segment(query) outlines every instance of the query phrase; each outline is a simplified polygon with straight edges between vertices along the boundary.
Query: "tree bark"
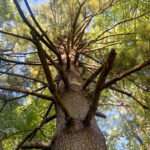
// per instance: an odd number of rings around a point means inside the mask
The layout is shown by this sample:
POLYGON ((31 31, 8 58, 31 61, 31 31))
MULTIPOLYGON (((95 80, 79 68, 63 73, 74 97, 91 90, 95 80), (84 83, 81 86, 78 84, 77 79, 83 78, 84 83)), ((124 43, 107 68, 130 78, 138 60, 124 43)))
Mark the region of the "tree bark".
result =
POLYGON ((94 116, 89 126, 84 126, 83 121, 85 118, 89 109, 89 106, 92 100, 88 97, 86 92, 82 90, 82 80, 79 73, 76 68, 72 67, 74 68, 69 69, 72 70, 67 73, 70 85, 70 88, 66 90, 63 87, 63 86, 62 82, 59 86, 61 98, 65 107, 69 113, 72 119, 71 119, 69 123, 65 121, 65 116, 63 112, 59 106, 58 105, 56 109, 57 111, 57 129, 55 137, 54 137, 50 147, 49 150, 106 150, 105 138, 104 137, 102 133, 98 127, 94 116))

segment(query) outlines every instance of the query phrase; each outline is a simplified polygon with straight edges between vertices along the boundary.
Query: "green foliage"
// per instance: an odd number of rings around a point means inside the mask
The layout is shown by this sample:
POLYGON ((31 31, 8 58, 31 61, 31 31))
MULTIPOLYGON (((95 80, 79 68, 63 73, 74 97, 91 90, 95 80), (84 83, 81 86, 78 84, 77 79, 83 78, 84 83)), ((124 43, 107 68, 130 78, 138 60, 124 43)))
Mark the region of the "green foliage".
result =
MULTIPOLYGON (((106 89, 102 94, 100 101, 100 109, 107 113, 108 117, 106 121, 100 121, 100 125, 103 125, 102 128, 106 128, 106 136, 108 143, 108 150, 120 150, 124 149, 133 150, 146 150, 150 144, 150 110, 145 110, 136 102, 130 97, 112 90, 113 89, 106 89)), ((147 15, 143 17, 129 22, 125 22, 113 28, 108 32, 104 33, 93 45, 87 48, 92 50, 86 54, 100 62, 108 55, 108 53, 111 48, 116 48, 117 56, 114 67, 108 79, 112 78, 116 75, 125 70, 150 58, 150 31, 150 26, 149 22, 150 16, 147 15), (125 35, 110 36, 115 34, 123 34, 125 35), (134 33, 132 34, 125 34, 127 33, 134 33)), ((20 140, 39 124, 49 104, 41 99, 37 99, 33 97, 27 97, 21 101, 9 102, 1 113, 0 111, 0 142, 1 140, 5 150, 12 150, 18 144, 20 140)), ((49 2, 41 3, 38 5, 32 5, 32 8, 38 21, 44 30, 54 42, 63 35, 67 35, 70 33, 72 22, 72 18, 74 17, 79 6, 78 2, 73 0, 50 0, 49 2)), ((86 42, 90 39, 94 39, 104 31, 114 26, 118 22, 138 15, 148 11, 150 6, 150 2, 142 0, 124 0, 119 2, 109 9, 106 10, 103 14, 95 16, 90 25, 89 25, 83 38, 86 42)), ((126 78, 115 85, 114 86, 133 94, 138 100, 150 108, 150 94, 142 89, 150 89, 150 70, 148 66, 145 70, 134 74, 129 78, 126 78), (136 85, 140 85, 141 89, 136 85)), ((10 0, 0 0, 0 21, 3 21, 3 30, 26 36, 30 36, 30 31, 20 18, 13 4, 10 0)), ((27 52, 36 50, 34 46, 29 42, 9 36, 3 36, 0 45, 0 47, 6 47, 9 45, 15 49, 11 52, 27 52)), ((106 0, 88 0, 82 10, 82 14, 80 15, 78 24, 80 25, 86 11, 90 14, 96 13, 96 12, 105 7, 106 0)), ((35 139, 49 141, 54 133, 55 129, 55 121, 46 125, 42 128, 42 132, 39 131, 35 139)), ((40 80, 45 79, 42 68, 38 66, 34 67, 30 66, 25 74, 40 80)), ((3 84, 5 79, 10 86, 16 85, 19 87, 25 83, 22 79, 19 80, 15 77, 0 76, 0 80, 3 84)), ((90 67, 100 66, 93 60, 92 60, 83 56, 84 62, 89 64, 89 70, 84 75, 85 79, 90 73, 90 67)), ((27 61, 39 62, 39 57, 31 55, 24 58, 27 61)), ((33 84, 30 82, 29 87, 33 89, 38 88, 42 84, 33 84)), ((3 105, 3 101, 4 97, 0 97, 0 109, 3 105)), ((56 70, 52 67, 53 76, 56 76, 56 70)), ((47 89, 43 91, 46 95, 50 95, 47 89)), ((32 19, 26 13, 27 18, 30 20, 32 19)), ((44 45, 42 46, 53 56, 44 45)), ((93 89, 94 85, 93 83, 90 89, 93 89)), ((52 114, 56 113, 53 110, 52 114)))

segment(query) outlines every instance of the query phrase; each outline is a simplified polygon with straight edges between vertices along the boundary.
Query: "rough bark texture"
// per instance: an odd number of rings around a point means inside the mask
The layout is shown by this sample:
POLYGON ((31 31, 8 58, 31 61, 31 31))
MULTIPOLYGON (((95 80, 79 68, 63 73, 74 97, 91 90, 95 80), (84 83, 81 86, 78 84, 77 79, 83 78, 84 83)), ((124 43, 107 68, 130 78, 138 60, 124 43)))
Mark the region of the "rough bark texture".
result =
MULTIPOLYGON (((102 134, 96 130, 92 127, 81 127, 83 125, 77 125, 81 128, 75 129, 75 127, 72 127, 68 129, 66 129, 59 134, 58 134, 54 140, 54 143, 52 145, 52 150, 106 150, 105 140, 102 134)), ((79 122, 78 124, 80 124, 79 122)))
POLYGON ((68 124, 65 120, 65 116, 60 108, 61 107, 57 107, 57 132, 55 136, 51 145, 51 150, 106 150, 105 138, 97 126, 95 118, 93 118, 90 125, 88 126, 84 126, 83 121, 89 109, 90 101, 91 101, 87 96, 86 92, 81 90, 82 81, 78 72, 76 68, 72 67, 74 68, 69 69, 72 70, 68 72, 68 76, 70 85, 70 88, 66 90, 63 87, 62 82, 59 86, 62 100, 65 107, 69 113, 72 119, 68 124))

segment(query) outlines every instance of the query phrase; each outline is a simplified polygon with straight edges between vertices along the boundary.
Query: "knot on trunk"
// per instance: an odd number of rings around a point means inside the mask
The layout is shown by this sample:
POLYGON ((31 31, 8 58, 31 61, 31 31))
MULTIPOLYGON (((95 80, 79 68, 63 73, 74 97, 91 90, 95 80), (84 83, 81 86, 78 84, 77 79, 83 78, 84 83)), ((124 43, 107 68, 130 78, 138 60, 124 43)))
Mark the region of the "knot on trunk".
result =
POLYGON ((81 120, 76 119, 72 119, 68 121, 66 125, 66 127, 67 128, 63 129, 69 132, 75 132, 79 130, 82 130, 84 128, 83 123, 81 120))

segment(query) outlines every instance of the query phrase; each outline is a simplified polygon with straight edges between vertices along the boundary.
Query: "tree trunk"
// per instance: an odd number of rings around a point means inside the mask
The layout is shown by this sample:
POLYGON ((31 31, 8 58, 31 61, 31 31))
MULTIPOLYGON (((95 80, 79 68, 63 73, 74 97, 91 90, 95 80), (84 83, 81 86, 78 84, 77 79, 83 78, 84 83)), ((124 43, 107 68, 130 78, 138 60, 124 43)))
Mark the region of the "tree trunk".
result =
POLYGON ((67 74, 69 80, 70 86, 70 88, 66 90, 63 87, 62 82, 59 86, 61 98, 64 105, 72 119, 69 123, 65 121, 65 116, 63 112, 59 106, 57 106, 57 131, 55 136, 51 144, 51 150, 106 150, 105 138, 104 137, 97 125, 94 116, 93 118, 90 125, 86 127, 83 123, 83 121, 89 109, 90 102, 93 99, 89 99, 88 94, 84 91, 82 89, 82 81, 80 77, 80 75, 76 68, 72 68, 67 74))
POLYGON ((92 127, 86 127, 88 128, 72 129, 72 128, 64 130, 64 131, 57 135, 55 139, 54 138, 54 143, 52 145, 51 149, 54 150, 106 150, 105 140, 102 134, 96 130, 92 127))

